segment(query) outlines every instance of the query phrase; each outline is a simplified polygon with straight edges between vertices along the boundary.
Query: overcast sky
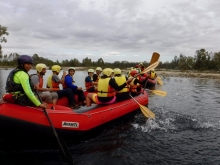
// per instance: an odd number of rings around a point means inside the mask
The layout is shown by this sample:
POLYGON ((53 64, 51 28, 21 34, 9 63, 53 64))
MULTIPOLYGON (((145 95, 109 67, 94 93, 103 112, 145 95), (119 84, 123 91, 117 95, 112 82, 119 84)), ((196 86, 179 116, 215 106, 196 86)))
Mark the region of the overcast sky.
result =
POLYGON ((8 27, 9 36, 6 36, 8 43, 1 43, 3 54, 15 53, 32 55, 36 52, 39 56, 54 60, 61 60, 77 58, 80 61, 87 57, 92 59, 92 61, 96 61, 101 57, 105 62, 124 61, 132 61, 136 62, 145 61, 150 61, 152 53, 156 51, 161 54, 160 60, 164 62, 173 60, 175 55, 194 56, 196 50, 204 48, 209 52, 220 52, 220 0, 119 0, 22 0, 0 0, 0 25, 8 27))

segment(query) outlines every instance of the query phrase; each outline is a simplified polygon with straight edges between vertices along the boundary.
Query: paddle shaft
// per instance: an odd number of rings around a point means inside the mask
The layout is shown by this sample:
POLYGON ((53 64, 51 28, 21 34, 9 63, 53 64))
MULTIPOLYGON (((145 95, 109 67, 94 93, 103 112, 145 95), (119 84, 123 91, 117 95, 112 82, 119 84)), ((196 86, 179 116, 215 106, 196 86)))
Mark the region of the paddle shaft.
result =
MULTIPOLYGON (((71 155, 64 141, 65 140, 62 140, 63 144, 62 146, 60 139, 62 138, 59 138, 57 133, 49 116, 47 112, 46 108, 43 108, 44 112, 46 116, 53 131, 54 135, 55 136, 60 148, 60 149, 62 152, 64 156, 65 157, 68 164, 73 165, 73 160, 71 155), (67 151, 67 155, 66 152, 64 151, 67 151), (65 146, 65 150, 64 149, 65 146)), ((36 92, 36 93, 41 103, 42 103, 42 100, 39 95, 37 91, 36 92)))

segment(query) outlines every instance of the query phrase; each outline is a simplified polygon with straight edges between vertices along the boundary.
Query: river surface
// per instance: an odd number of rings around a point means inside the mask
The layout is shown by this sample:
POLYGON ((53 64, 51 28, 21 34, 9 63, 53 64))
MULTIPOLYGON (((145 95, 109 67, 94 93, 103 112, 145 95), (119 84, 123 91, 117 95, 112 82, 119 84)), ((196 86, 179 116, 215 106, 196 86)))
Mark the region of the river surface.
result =
MULTIPOLYGON (((157 164, 166 165, 174 164, 207 165, 220 165, 220 79, 213 80, 197 78, 165 77, 161 76, 165 85, 155 87, 159 90, 167 91, 167 96, 162 97, 149 92, 149 103, 148 108, 155 113, 156 119, 148 119, 140 112, 133 116, 128 120, 122 121, 114 124, 107 128, 102 130, 98 135, 91 139, 72 144, 68 144, 69 149, 74 160, 77 165, 151 165, 157 164)), ((11 150, 0 150, 0 165, 12 165, 17 164, 26 165, 55 165, 63 164, 63 160, 58 149, 15 149, 11 150)), ((0 70, 0 97, 4 92, 5 83, 9 70, 0 70)), ((84 78, 87 72, 77 71, 74 77, 77 85, 84 84, 84 78)), ((51 73, 51 71, 47 71, 45 78, 51 73)), ((29 72, 34 74, 34 71, 29 72)))

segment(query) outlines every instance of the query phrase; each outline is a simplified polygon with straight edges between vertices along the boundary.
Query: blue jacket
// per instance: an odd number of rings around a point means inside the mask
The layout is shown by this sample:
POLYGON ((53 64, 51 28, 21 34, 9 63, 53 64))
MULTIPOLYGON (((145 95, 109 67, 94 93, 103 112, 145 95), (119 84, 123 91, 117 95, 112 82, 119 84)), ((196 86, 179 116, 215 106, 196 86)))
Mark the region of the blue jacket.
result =
POLYGON ((65 83, 67 87, 67 88, 71 88, 73 90, 77 90, 78 87, 72 83, 73 81, 73 80, 72 76, 68 75, 66 75, 65 78, 65 83))

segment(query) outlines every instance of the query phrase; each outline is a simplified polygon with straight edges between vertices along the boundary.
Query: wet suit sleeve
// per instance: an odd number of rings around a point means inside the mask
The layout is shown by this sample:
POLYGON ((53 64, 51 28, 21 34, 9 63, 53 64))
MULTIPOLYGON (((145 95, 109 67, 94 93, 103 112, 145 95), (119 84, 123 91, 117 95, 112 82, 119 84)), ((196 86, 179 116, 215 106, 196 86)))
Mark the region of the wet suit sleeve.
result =
POLYGON ((134 83, 136 85, 138 83, 142 85, 143 85, 143 82, 142 82, 135 78, 134 83))
POLYGON ((93 77, 93 81, 95 82, 98 78, 97 74, 94 74, 93 77))
POLYGON ((29 81, 29 75, 26 73, 22 71, 18 72, 14 75, 14 82, 21 84, 22 87, 25 93, 30 100, 37 106, 39 106, 41 104, 39 100, 36 97, 32 91, 31 88, 29 81))
POLYGON ((127 85, 126 82, 123 84, 119 86, 117 84, 114 78, 111 78, 109 82, 109 85, 115 89, 115 90, 120 91, 121 90, 127 85))
POLYGON ((72 84, 73 80, 71 76, 65 76, 65 82, 68 88, 70 88, 74 90, 77 90, 78 87, 76 85, 72 84))

